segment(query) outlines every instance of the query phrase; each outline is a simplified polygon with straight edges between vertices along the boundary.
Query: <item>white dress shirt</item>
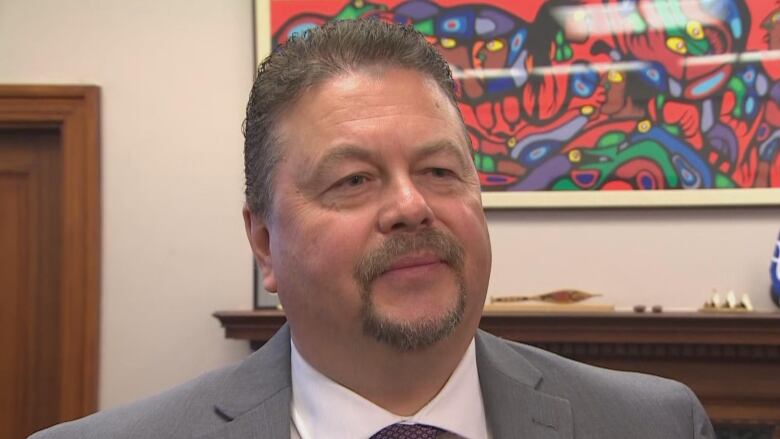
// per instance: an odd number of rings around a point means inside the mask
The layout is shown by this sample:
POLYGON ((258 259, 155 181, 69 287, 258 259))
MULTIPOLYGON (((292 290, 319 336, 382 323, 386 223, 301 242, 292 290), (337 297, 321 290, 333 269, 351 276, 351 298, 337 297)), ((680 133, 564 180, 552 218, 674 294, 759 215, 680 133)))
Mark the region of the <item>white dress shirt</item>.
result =
POLYGON ((423 424, 438 427, 464 439, 490 439, 476 364, 475 343, 473 338, 467 351, 440 392, 416 414, 407 417, 395 415, 327 377, 315 369, 303 359, 292 342, 291 357, 291 369, 293 393, 291 405, 291 439, 367 439, 384 427, 397 423, 423 424))

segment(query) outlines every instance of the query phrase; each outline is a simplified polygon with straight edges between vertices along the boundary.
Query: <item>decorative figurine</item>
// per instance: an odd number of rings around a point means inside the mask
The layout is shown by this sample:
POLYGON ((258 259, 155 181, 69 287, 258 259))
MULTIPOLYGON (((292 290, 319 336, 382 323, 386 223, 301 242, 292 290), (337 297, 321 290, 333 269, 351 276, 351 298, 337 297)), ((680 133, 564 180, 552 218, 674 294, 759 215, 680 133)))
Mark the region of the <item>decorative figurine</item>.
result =
POLYGON ((718 309, 723 307, 723 302, 720 296, 715 289, 714 291, 713 289, 713 293, 710 299, 704 304, 704 308, 711 309, 718 309))
POLYGON ((491 297, 490 303, 514 303, 532 301, 536 301, 559 304, 570 304, 580 302, 589 298, 601 296, 600 294, 593 294, 577 290, 569 289, 565 289, 544 294, 529 296, 515 296, 491 297))
POLYGON ((748 311, 753 311, 753 306, 751 301, 748 295, 747 294, 743 294, 741 298, 741 300, 738 306, 743 308, 748 311))
POLYGON ((736 294, 732 288, 727 294, 725 300, 714 290, 711 297, 703 306, 699 311, 710 312, 749 312, 754 310, 750 297, 746 294, 742 294, 740 300, 737 302, 736 294))
POLYGON ((776 306, 780 307, 780 236, 778 236, 770 266, 770 274, 771 280, 770 297, 776 306))
POLYGON ((735 293, 733 289, 727 293, 726 300, 726 308, 733 309, 737 308, 737 302, 735 293))

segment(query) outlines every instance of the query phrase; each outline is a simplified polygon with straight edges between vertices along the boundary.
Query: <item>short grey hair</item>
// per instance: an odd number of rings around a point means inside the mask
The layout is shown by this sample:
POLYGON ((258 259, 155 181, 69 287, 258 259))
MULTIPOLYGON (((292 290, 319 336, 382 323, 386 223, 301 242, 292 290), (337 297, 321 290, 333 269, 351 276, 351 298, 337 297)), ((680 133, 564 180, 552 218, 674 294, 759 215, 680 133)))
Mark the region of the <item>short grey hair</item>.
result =
POLYGON ((244 153, 245 165, 246 202, 252 214, 269 218, 273 197, 275 167, 283 155, 279 137, 275 129, 284 110, 290 107, 306 90, 339 74, 374 66, 400 67, 420 72, 432 78, 456 108, 455 85, 449 65, 421 33, 407 25, 393 24, 376 19, 334 21, 293 36, 273 51, 259 66, 249 99, 243 128, 245 139, 244 153))

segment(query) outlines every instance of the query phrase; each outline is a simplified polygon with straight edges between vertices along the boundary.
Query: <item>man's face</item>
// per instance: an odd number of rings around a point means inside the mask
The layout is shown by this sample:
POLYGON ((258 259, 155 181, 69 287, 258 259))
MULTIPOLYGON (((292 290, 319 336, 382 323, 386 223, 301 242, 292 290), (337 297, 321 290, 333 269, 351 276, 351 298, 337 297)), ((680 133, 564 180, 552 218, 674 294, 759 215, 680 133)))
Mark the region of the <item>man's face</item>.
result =
POLYGON ((456 331, 475 331, 484 302, 491 264, 489 240, 481 204, 479 184, 457 112, 432 79, 410 70, 391 68, 383 71, 373 68, 339 75, 307 91, 281 119, 278 129, 284 155, 276 170, 274 199, 268 222, 251 228, 250 240, 263 272, 265 289, 278 292, 297 343, 347 343, 368 337, 404 351, 426 348, 456 331))

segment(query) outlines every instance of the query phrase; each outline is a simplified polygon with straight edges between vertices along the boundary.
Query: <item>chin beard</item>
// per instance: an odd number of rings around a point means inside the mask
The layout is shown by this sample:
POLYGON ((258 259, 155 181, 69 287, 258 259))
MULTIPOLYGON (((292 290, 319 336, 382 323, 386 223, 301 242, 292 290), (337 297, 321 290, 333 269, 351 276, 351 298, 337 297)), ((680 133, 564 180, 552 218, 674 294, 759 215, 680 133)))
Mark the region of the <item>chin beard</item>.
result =
POLYGON ((432 346, 451 335, 461 322, 465 311, 466 303, 466 292, 463 284, 459 279, 457 301, 452 308, 439 315, 412 321, 397 322, 389 319, 379 313, 370 297, 370 292, 365 292, 362 310, 363 330, 364 334, 390 346, 400 352, 408 352, 422 350, 432 346))
POLYGON ((377 249, 366 255, 355 267, 354 276, 361 288, 363 330, 364 334, 390 346, 401 352, 407 352, 428 348, 450 335, 461 322, 466 306, 467 293, 463 276, 464 250, 453 237, 437 229, 425 229, 415 233, 403 233, 391 236, 377 249), (373 281, 388 269, 396 259, 410 253, 424 250, 433 252, 452 269, 456 281, 457 297, 452 307, 436 315, 409 322, 392 321, 377 310, 373 300, 371 288, 373 281))

